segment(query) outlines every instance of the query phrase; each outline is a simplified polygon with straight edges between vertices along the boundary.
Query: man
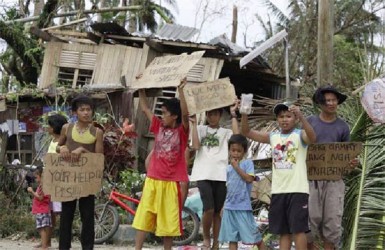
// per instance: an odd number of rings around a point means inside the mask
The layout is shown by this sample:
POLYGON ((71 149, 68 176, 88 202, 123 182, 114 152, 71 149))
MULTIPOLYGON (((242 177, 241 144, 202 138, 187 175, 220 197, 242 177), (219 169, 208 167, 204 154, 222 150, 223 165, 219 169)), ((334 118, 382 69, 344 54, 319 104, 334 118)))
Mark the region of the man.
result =
MULTIPOLYGON (((343 211, 344 201, 345 185, 342 179, 337 181, 310 181, 309 209, 310 227, 311 231, 308 235, 308 249, 316 249, 313 242, 318 232, 323 242, 325 250, 336 249, 340 241, 342 230, 341 226, 343 211)), ((350 131, 347 123, 337 116, 337 112, 338 106, 346 100, 347 96, 341 93, 332 86, 328 85, 317 89, 313 96, 313 102, 319 106, 321 110, 320 114, 311 116, 307 118, 314 130, 317 136, 316 143, 348 142, 350 139, 350 131)), ((358 164, 357 159, 351 164, 358 164)))

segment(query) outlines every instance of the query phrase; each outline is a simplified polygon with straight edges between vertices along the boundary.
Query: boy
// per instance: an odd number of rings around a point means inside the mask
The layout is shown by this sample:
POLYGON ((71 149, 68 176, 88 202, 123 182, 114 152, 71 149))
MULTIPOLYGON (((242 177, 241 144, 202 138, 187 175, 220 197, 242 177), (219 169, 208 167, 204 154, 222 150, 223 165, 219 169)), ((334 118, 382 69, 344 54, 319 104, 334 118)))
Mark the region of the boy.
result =
MULTIPOLYGON (((101 129, 97 128, 92 125, 92 117, 94 108, 92 99, 86 96, 79 96, 74 98, 71 104, 71 109, 78 119, 76 123, 66 124, 62 127, 61 134, 58 143, 57 150, 66 160, 77 161, 82 153, 103 153, 103 132, 101 129)), ((82 249, 92 250, 94 246, 94 219, 95 195, 88 195, 90 196, 79 198, 79 209, 82 223, 81 240, 82 249)), ((62 209, 60 223, 59 248, 61 250, 71 249, 72 224, 76 207, 77 200, 72 201, 62 202, 62 209)))
POLYGON ((285 102, 274 106, 274 112, 281 131, 268 133, 249 129, 247 114, 242 114, 242 134, 249 138, 262 143, 270 143, 272 150, 273 165, 272 170, 272 191, 271 203, 269 213, 269 228, 272 234, 280 234, 280 249, 290 249, 291 245, 291 234, 293 234, 296 248, 298 250, 303 250, 307 249, 307 243, 305 233, 309 230, 308 225, 308 205, 309 187, 307 177, 306 163, 307 145, 316 141, 316 136, 314 130, 304 117, 297 106, 288 106, 285 102), (295 129, 297 119, 302 122, 303 130, 295 129))
POLYGON ((186 83, 186 79, 183 79, 178 89, 180 101, 175 98, 164 100, 162 107, 162 119, 157 118, 148 107, 145 91, 144 89, 139 90, 139 103, 142 110, 151 122, 150 131, 155 134, 155 142, 153 152, 150 159, 142 196, 133 223, 133 227, 137 229, 135 241, 135 249, 142 249, 143 243, 147 232, 154 232, 158 236, 163 237, 164 249, 171 250, 172 244, 172 237, 181 235, 182 231, 180 213, 182 206, 180 182, 188 182, 185 154, 188 140, 189 126, 189 120, 187 111, 187 107, 183 92, 183 88, 186 83))
POLYGON ((242 241, 244 244, 253 245, 257 245, 259 250, 264 250, 266 247, 263 242, 259 230, 252 213, 252 208, 250 198, 252 183, 254 180, 254 163, 249 159, 244 159, 247 152, 248 142, 245 136, 238 134, 233 134, 229 139, 228 144, 230 163, 226 168, 227 178, 226 185, 227 189, 226 200, 224 204, 221 227, 219 237, 219 241, 224 242, 229 242, 229 249, 234 250, 238 249, 238 241, 242 241))

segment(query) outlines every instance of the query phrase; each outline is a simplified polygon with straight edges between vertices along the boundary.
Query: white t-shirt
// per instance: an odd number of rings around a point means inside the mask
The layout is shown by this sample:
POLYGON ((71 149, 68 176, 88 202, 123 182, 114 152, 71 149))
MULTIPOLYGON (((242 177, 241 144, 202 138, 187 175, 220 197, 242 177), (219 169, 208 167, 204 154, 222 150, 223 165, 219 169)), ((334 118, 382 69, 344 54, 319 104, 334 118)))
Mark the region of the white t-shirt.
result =
POLYGON ((193 181, 203 180, 226 181, 226 168, 228 164, 228 141, 232 134, 233 134, 232 130, 223 128, 217 128, 213 129, 206 125, 199 125, 197 128, 199 140, 201 145, 199 149, 196 153, 194 163, 190 180, 193 181), (214 134, 218 138, 219 146, 208 146, 202 145, 202 140, 209 134, 214 134))

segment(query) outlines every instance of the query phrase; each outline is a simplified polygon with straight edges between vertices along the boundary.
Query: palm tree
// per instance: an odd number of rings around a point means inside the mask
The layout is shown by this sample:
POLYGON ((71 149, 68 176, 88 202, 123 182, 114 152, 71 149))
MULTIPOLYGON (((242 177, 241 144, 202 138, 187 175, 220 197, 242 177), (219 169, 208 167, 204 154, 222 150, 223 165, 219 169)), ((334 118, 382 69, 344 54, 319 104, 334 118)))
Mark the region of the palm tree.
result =
MULTIPOLYGON (((142 9, 138 11, 133 13, 134 15, 132 20, 134 23, 134 25, 129 25, 131 26, 129 32, 149 30, 152 32, 155 32, 158 26, 158 22, 156 20, 156 14, 158 14, 166 23, 170 23, 174 22, 174 17, 170 10, 162 5, 158 4, 151 0, 130 0, 130 5, 138 5, 142 6, 142 9)), ((165 0, 166 3, 177 11, 177 5, 175 0, 165 0)))
MULTIPOLYGON (((385 8, 382 2, 375 0, 355 0, 349 1, 339 0, 335 0, 335 37, 334 42, 335 54, 333 82, 344 88, 355 88, 365 80, 361 70, 362 59, 356 51, 369 51, 377 54, 381 47, 376 45, 373 38, 381 32, 382 24, 377 12, 385 8)), ((290 72, 291 76, 300 78, 305 83, 309 83, 311 87, 315 86, 317 65, 317 59, 316 55, 317 47, 317 36, 318 0, 289 1, 288 8, 290 14, 286 15, 269 0, 264 0, 265 4, 269 11, 269 21, 265 22, 260 16, 256 16, 258 21, 264 29, 266 34, 265 40, 284 28, 288 30, 289 35, 288 39, 290 44, 290 72)), ((284 75, 284 60, 282 48, 279 47, 274 50, 265 51, 265 55, 268 59, 269 63, 277 73, 284 75)), ((313 92, 313 88, 309 91, 313 92)))

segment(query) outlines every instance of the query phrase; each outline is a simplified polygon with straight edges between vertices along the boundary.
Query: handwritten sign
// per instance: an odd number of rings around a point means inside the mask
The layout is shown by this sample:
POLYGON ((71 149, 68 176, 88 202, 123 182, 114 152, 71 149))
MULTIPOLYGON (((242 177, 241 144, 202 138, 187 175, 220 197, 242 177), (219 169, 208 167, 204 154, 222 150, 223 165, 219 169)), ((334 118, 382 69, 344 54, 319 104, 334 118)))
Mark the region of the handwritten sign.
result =
POLYGON ((307 160, 306 160, 308 175, 308 180, 338 180, 342 178, 342 176, 347 174, 355 168, 349 164, 351 160, 355 159, 361 152, 362 143, 356 142, 342 142, 339 143, 312 144, 308 146, 307 160))
POLYGON ((79 161, 73 162, 66 161, 58 154, 47 153, 44 159, 45 167, 43 173, 42 181, 43 191, 46 194, 50 194, 53 201, 69 201, 90 195, 95 194, 100 191, 103 174, 104 164, 104 155, 97 153, 87 153, 81 154, 79 161))
POLYGON ((234 103, 234 99, 236 98, 234 87, 231 83, 229 78, 223 78, 215 81, 198 84, 190 84, 186 85, 184 89, 184 93, 186 101, 188 108, 189 114, 194 114, 201 113, 205 111, 228 106, 234 103))
POLYGON ((383 78, 379 78, 375 79, 366 85, 364 91, 362 95, 361 100, 362 105, 369 116, 374 122, 385 123, 385 75, 383 78))
POLYGON ((156 57, 143 72, 143 76, 139 79, 134 81, 132 84, 132 88, 136 89, 151 88, 174 87, 179 86, 181 79, 185 78, 192 67, 200 60, 204 53, 204 51, 200 51, 189 54, 184 53, 180 55, 170 56, 156 57))

